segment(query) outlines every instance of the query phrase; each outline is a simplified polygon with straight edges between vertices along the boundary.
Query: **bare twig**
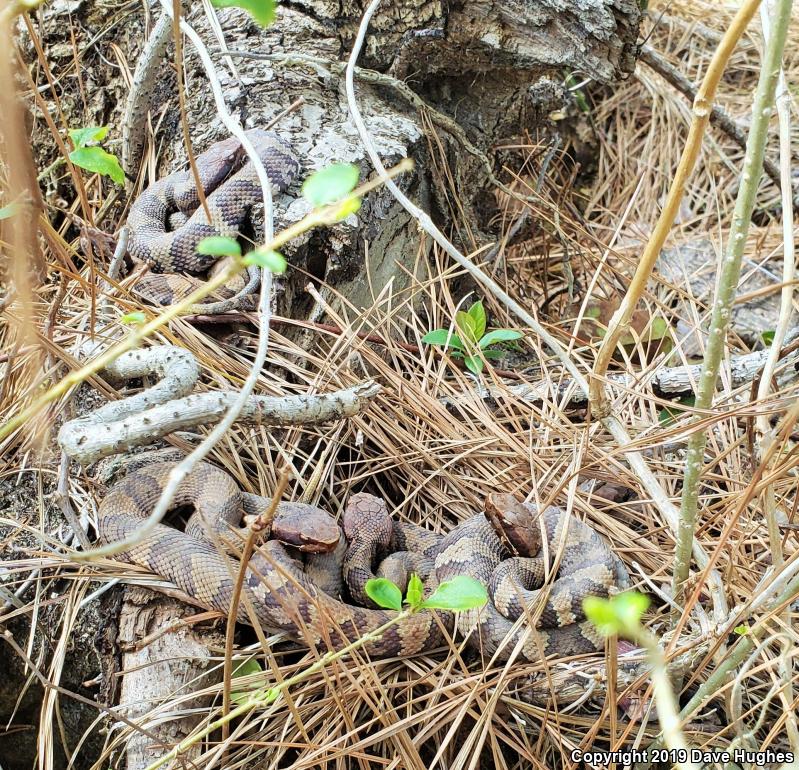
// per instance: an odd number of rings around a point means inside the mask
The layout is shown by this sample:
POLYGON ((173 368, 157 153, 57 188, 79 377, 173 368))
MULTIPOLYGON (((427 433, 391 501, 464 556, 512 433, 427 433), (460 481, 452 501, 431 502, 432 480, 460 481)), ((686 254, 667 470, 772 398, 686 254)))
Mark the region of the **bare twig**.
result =
MULTIPOLYGON (((250 525, 246 540, 239 563, 227 617, 223 677, 223 699, 222 714, 226 715, 230 709, 230 702, 231 684, 233 669, 233 648, 236 624, 243 584, 247 569, 254 550, 256 538, 268 534, 275 514, 288 485, 289 475, 284 472, 279 479, 267 509, 258 516, 250 525)), ((229 724, 225 723, 222 727, 222 736, 223 742, 227 740, 229 733, 229 724)))
MULTIPOLYGON (((189 165, 201 207, 204 211, 207 221, 211 222, 211 213, 209 209, 204 188, 201 181, 195 158, 186 108, 186 98, 184 85, 183 58, 183 45, 180 30, 181 8, 181 0, 172 0, 172 32, 175 48, 175 65, 177 77, 177 86, 180 120, 184 144, 189 165)), ((154 64, 160 68, 162 62, 158 61, 154 64)))
MULTIPOLYGON (((70 457, 83 464, 148 443, 176 431, 188 429, 221 420, 240 397, 240 392, 211 392, 190 394, 199 373, 197 362, 188 351, 168 346, 158 346, 122 356, 109 368, 113 376, 126 379, 154 373, 161 376, 161 380, 145 391, 121 401, 110 403, 85 416, 65 423, 59 432, 58 440, 62 448, 70 457)), ((247 394, 234 419, 256 420, 264 424, 294 425, 348 417, 363 410, 380 390, 380 386, 371 381, 327 394, 266 396, 247 394)))
MULTIPOLYGON (((267 243, 273 239, 273 226, 274 218, 271 183, 263 163, 239 122, 227 109, 221 84, 207 49, 198 34, 185 20, 180 18, 180 29, 192 43, 202 63, 210 84, 218 116, 230 133, 238 139, 248 159, 252 163, 261 186, 264 209, 264 238, 267 243)), ((163 9, 171 18, 173 14, 170 0, 162 0, 163 9)))
POLYGON ((69 493, 69 458, 67 454, 62 452, 61 460, 59 465, 58 486, 56 495, 59 505, 66 520, 75 536, 78 540, 82 548, 88 549, 91 544, 84 528, 78 517, 75 513, 70 502, 69 493))

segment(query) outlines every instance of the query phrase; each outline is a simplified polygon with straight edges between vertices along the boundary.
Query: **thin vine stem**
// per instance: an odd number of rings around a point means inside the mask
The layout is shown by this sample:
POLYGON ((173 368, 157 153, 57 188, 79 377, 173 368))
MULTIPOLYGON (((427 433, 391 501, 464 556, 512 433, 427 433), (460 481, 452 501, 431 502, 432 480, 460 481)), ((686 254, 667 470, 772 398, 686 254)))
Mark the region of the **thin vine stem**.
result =
MULTIPOLYGON (((793 302, 795 267, 795 252, 793 234, 793 193, 791 135, 791 98, 783 67, 780 67, 775 99, 778 118, 783 237, 783 286, 781 290, 780 309, 771 349, 762 373, 757 393, 757 401, 765 401, 770 393, 774 373, 793 312, 793 302)), ((790 645, 782 645, 779 657, 779 672, 783 684, 780 694, 786 715, 786 733, 795 756, 799 756, 799 728, 796 715, 791 707, 794 697, 792 674, 793 665, 789 655, 790 645)), ((762 493, 762 503, 768 530, 770 551, 775 569, 780 569, 784 563, 782 536, 780 525, 786 518, 777 503, 775 486, 771 483, 762 493)), ((761 6, 761 17, 764 40, 767 45, 772 35, 771 19, 774 9, 774 0, 761 6)), ((768 451, 769 427, 766 415, 759 415, 756 421, 760 452, 768 451)), ((791 626, 790 612, 783 612, 783 622, 791 626)))

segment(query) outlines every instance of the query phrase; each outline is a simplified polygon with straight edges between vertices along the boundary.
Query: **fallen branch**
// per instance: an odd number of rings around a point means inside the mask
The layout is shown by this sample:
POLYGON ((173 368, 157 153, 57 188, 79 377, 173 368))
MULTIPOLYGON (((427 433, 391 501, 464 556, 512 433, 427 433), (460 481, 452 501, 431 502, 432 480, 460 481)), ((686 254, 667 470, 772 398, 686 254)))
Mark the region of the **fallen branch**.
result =
MULTIPOLYGON (((550 664, 543 673, 521 676, 509 689, 508 694, 523 702, 543 706, 555 704, 563 706, 589 701, 601 704, 605 703, 608 696, 608 667, 605 660, 594 659, 565 663, 550 664)), ((617 693, 635 689, 651 676, 652 664, 644 658, 641 650, 618 655, 614 687, 617 693)), ((695 669, 706 655, 710 645, 707 639, 691 643, 674 653, 666 665, 668 675, 683 677, 695 669)))
MULTIPOLYGON (((520 400, 537 403, 554 397, 573 406, 588 403, 588 395, 568 377, 556 385, 548 381, 515 384, 499 387, 490 386, 478 387, 477 392, 482 399, 495 400, 511 394, 520 400)), ((656 396, 676 398, 693 394, 701 374, 702 364, 660 368, 645 378, 656 396)), ((771 348, 734 357, 729 362, 730 387, 734 389, 755 380, 762 371, 771 348)), ((796 368, 799 364, 799 350, 793 350, 782 360, 784 365, 777 374, 777 386, 784 386, 796 381, 799 376, 796 368)), ((606 383, 640 393, 644 378, 626 373, 614 373, 606 376, 606 383)), ((786 345, 799 338, 799 326, 786 333, 786 345)), ((459 395, 446 398, 446 403, 455 403, 460 401, 459 395)))

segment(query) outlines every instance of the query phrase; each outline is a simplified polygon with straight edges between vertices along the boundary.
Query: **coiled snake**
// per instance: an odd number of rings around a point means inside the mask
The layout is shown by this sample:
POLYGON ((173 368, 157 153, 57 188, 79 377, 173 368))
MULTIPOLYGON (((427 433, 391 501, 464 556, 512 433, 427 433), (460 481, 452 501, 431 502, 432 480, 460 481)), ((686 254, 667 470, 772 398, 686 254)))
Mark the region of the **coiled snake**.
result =
MULTIPOLYGON (((130 229, 129 252, 134 259, 150 263, 153 273, 144 276, 136 286, 136 292, 156 304, 169 304, 191 292, 201 281, 179 273, 201 273, 212 267, 218 258, 198 253, 197 246, 202 239, 213 235, 237 238, 252 206, 261 200, 261 189, 253 163, 244 161, 244 152, 238 139, 230 138, 214 144, 195 159, 198 175, 205 194, 210 220, 206 215, 191 171, 179 171, 159 180, 144 191, 132 205, 127 222, 130 229)), ((298 174, 299 163, 290 147, 274 133, 259 129, 253 129, 246 132, 273 185, 273 193, 284 191, 298 174)), ((227 293, 249 293, 256 287, 258 273, 255 269, 246 288, 235 284, 227 286, 227 293)), ((203 312, 223 312, 233 306, 229 301, 202 305, 203 312)))
MULTIPOLYGON (((507 568, 498 578, 494 571, 510 552, 494 528, 498 518, 509 524, 511 543, 535 537, 537 510, 506 495, 491 496, 487 510, 464 521, 443 537, 406 523, 393 529, 383 502, 364 493, 352 496, 345 515, 345 528, 349 537, 348 564, 343 570, 352 595, 358 594, 371 574, 371 556, 382 548, 367 544, 378 529, 388 526, 388 547, 405 549, 419 538, 428 557, 434 559, 432 580, 442 582, 458 575, 468 575, 488 586, 493 580, 494 598, 483 609, 457 613, 457 628, 475 647, 505 660, 520 641, 520 657, 534 662, 546 655, 568 656, 600 649, 603 643, 581 613, 582 597, 591 594, 604 595, 628 585, 626 569, 594 530, 554 506, 541 512, 550 555, 560 554, 560 567, 542 609, 540 627, 533 634, 499 612, 522 596, 517 589, 539 587, 546 568, 544 557, 537 557, 526 565, 527 574, 507 568), (533 582, 522 586, 528 576, 533 582)), ((205 605, 226 613, 233 595, 235 570, 209 537, 207 529, 226 536, 239 525, 243 513, 254 513, 268 505, 267 499, 241 493, 231 476, 208 464, 199 464, 181 484, 173 504, 194 506, 195 512, 183 533, 162 523, 148 536, 121 555, 125 560, 148 568, 205 605)), ((255 614, 263 628, 284 630, 297 641, 335 650, 379 627, 393 617, 389 611, 355 606, 324 592, 280 542, 271 538, 250 561, 243 585, 255 614)), ((112 488, 99 507, 98 525, 101 541, 113 542, 131 535, 151 512, 173 465, 158 463, 131 474, 112 488)), ((364 648, 373 656, 407 656, 443 645, 454 620, 450 614, 421 611, 401 620, 364 648)), ((276 515, 276 525, 312 515, 319 509, 282 502, 276 515)), ((246 610, 241 609, 238 620, 251 623, 246 610)), ((308 550, 302 534, 293 543, 308 550)), ((337 539, 328 529, 326 539, 331 543, 337 539)))

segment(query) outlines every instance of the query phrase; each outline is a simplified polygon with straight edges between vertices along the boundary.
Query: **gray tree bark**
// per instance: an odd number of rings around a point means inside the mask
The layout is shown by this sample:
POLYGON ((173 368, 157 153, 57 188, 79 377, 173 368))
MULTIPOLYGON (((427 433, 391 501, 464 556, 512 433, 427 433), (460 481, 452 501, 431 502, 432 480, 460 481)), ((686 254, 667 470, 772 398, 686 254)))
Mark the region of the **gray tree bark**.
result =
MULTIPOLYGON (((192 694, 219 680, 219 672, 209 673, 214 667, 211 650, 224 648, 224 636, 218 632, 191 626, 181 622, 194 611, 181 602, 140 587, 127 588, 119 620, 119 642, 123 650, 122 669, 123 675, 120 702, 126 704, 124 716, 135 721, 149 713, 154 722, 145 724, 149 734, 125 732, 124 748, 127 770, 143 770, 165 753, 165 749, 187 738, 204 718, 210 699, 192 694), (160 714, 159 709, 166 700, 170 703, 169 714, 160 714), (174 714, 174 702, 180 703, 181 713, 174 714), (155 744, 151 735, 159 739, 155 744)), ((186 752, 182 759, 189 767, 201 752, 202 746, 198 745, 186 752)))
MULTIPOLYGON (((454 3, 402 1, 384 5, 374 18, 360 64, 385 76, 380 81, 358 79, 359 102, 382 158, 389 165, 408 155, 417 160, 417 170, 400 181, 407 195, 445 221, 448 211, 431 177, 427 141, 417 109, 395 85, 402 80, 438 114, 459 124, 474 149, 488 153, 490 146, 546 124, 547 116, 569 98, 563 84, 565 73, 607 84, 632 71, 640 12, 634 0, 564 2, 560 0, 454 3)), ((239 9, 218 11, 226 47, 239 53, 226 60, 199 4, 191 5, 186 16, 211 50, 229 107, 246 127, 265 125, 299 97, 305 99, 302 107, 280 120, 274 129, 290 142, 303 162, 303 177, 335 161, 359 163, 364 177, 372 172, 349 116, 343 93, 342 65, 349 52, 363 11, 359 4, 315 0, 280 4, 276 22, 264 31, 239 9), (250 55, 270 56, 268 61, 250 55)), ((389 282, 394 292, 401 292, 424 266, 418 258, 421 244, 418 228, 385 190, 369 194, 359 215, 329 231, 312 233, 288 249, 291 264, 301 269, 280 284, 280 311, 296 317, 311 310, 304 288, 309 276, 332 285, 357 307, 368 306, 389 282)), ((189 121, 198 151, 224 135, 203 70, 190 44, 184 49, 189 121)), ((156 94, 153 122, 160 125, 156 140, 164 143, 159 176, 186 162, 172 76, 167 76, 156 94)), ((486 166, 445 129, 459 197, 468 211, 477 207, 489 182, 486 166)), ((277 201, 279 224, 297 221, 306 211, 297 184, 277 201)), ((135 39, 127 44, 131 61, 144 35, 134 25, 135 39)), ((498 168, 497 160, 488 155, 489 166, 498 168)))

